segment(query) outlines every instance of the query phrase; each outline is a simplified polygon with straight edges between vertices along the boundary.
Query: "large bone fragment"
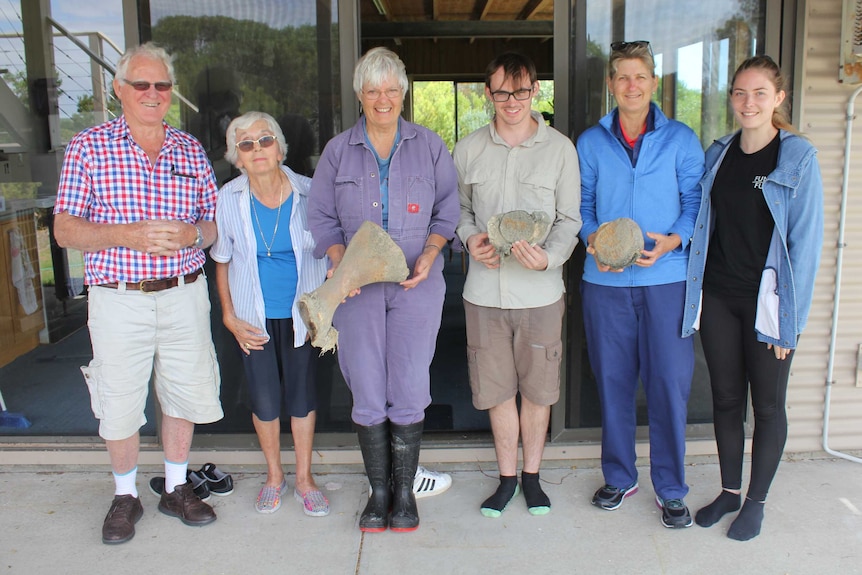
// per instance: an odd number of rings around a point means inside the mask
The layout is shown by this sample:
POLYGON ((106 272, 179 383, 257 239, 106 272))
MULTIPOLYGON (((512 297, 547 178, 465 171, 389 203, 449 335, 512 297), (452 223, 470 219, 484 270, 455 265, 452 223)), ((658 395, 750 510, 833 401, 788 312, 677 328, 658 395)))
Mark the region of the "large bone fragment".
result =
POLYGON ((351 291, 372 283, 385 282, 400 282, 406 279, 409 273, 403 252, 380 226, 370 221, 365 221, 359 228, 350 241, 341 262, 335 270, 332 277, 315 290, 301 296, 298 305, 301 317, 309 331, 312 345, 320 348, 322 353, 335 349, 337 344, 337 331, 332 325, 332 320, 335 310, 351 291))

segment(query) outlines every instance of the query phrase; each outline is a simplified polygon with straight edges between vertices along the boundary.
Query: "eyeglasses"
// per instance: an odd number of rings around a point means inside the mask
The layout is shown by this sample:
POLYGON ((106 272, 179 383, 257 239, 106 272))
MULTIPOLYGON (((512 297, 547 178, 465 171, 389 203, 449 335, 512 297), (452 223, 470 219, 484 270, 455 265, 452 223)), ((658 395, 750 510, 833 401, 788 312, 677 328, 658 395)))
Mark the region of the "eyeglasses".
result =
POLYGON ((171 90, 173 85, 171 82, 158 82, 152 83, 144 81, 129 81, 123 78, 123 82, 133 87, 137 91, 143 92, 149 90, 151 86, 154 86, 157 91, 162 92, 166 92, 171 90))
POLYGON ((375 100, 379 99, 382 94, 385 94, 387 98, 392 99, 398 98, 402 94, 402 90, 399 86, 399 88, 389 88, 385 90, 373 89, 366 90, 362 90, 363 95, 369 100, 375 100))
POLYGON ((276 136, 267 135, 255 140, 244 140, 236 143, 236 148, 243 152, 249 152, 255 149, 255 142, 262 148, 267 148, 272 146, 276 141, 276 136))
POLYGON ((619 41, 611 43, 611 50, 615 52, 620 51, 626 51, 629 47, 647 48, 652 56, 652 50, 649 41, 641 40, 637 40, 635 41, 619 41))
POLYGON ((514 97, 515 100, 522 101, 530 99, 533 93, 533 88, 522 88, 512 92, 501 90, 495 91, 490 93, 493 101, 501 103, 508 101, 510 97, 514 97))

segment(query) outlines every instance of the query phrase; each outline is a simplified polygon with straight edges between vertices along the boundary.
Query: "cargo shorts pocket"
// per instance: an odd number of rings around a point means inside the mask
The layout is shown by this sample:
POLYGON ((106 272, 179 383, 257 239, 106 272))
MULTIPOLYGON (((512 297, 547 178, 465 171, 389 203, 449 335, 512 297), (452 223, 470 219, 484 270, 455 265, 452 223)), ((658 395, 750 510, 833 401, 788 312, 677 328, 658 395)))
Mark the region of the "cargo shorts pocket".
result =
POLYGON ((94 416, 98 419, 103 419, 102 399, 101 370, 101 362, 96 360, 91 360, 88 366, 81 366, 81 371, 83 375, 90 394, 91 406, 94 416))
POLYGON ((562 357, 563 347, 562 341, 559 341, 545 348, 546 373, 545 380, 549 382, 554 382, 555 380, 558 386, 560 378, 560 369, 562 357))
POLYGON ((550 405, 558 401, 560 390, 560 369, 563 348, 561 340, 545 346, 535 344, 531 346, 530 363, 525 375, 521 378, 520 390, 522 394, 535 403, 542 405, 550 405))

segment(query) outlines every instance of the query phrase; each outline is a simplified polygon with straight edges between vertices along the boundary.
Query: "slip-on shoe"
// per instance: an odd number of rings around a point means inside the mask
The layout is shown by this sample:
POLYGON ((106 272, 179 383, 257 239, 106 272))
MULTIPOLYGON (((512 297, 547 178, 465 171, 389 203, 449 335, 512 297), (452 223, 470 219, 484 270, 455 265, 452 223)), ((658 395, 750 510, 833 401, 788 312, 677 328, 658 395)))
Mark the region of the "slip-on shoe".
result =
POLYGON ((206 463, 197 473, 207 481, 209 492, 214 495, 221 496, 225 496, 231 494, 234 489, 233 481, 231 475, 223 472, 212 463, 206 463))

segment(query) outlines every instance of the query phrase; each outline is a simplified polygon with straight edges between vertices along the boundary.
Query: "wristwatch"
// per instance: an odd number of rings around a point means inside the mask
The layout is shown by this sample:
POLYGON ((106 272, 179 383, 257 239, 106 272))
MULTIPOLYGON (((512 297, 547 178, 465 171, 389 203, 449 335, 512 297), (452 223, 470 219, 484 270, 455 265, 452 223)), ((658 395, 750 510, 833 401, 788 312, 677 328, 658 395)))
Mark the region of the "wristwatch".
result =
POLYGON ((202 248, 204 241, 204 236, 201 228, 199 225, 195 225, 196 237, 193 243, 193 247, 202 248))

